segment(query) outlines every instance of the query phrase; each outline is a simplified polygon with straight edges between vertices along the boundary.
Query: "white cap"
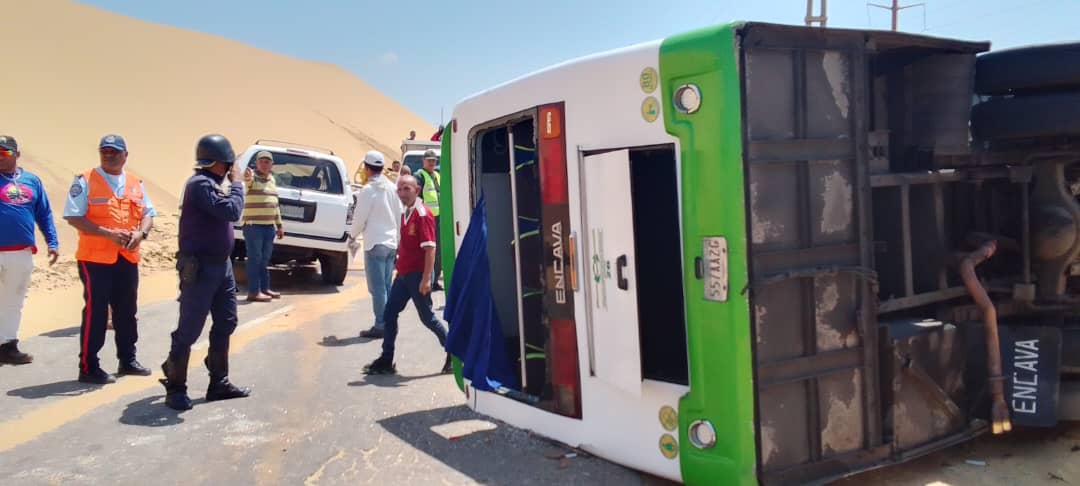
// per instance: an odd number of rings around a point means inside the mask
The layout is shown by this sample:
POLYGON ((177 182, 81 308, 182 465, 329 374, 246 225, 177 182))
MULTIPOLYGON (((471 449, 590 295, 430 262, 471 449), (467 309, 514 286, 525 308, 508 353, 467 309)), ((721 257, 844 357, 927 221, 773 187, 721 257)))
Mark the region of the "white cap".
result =
POLYGON ((372 150, 367 152, 363 160, 363 164, 378 168, 382 168, 385 163, 384 155, 380 152, 376 150, 372 150))

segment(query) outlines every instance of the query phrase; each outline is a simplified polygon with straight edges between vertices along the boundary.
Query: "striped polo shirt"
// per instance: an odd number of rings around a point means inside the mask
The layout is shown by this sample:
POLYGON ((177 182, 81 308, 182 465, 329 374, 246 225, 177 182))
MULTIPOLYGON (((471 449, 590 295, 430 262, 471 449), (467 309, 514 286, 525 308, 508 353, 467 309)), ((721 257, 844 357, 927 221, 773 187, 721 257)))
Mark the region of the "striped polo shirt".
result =
POLYGON ((246 194, 242 220, 243 224, 268 225, 282 226, 282 220, 279 207, 277 189, 273 177, 265 177, 255 174, 252 178, 246 181, 246 194))

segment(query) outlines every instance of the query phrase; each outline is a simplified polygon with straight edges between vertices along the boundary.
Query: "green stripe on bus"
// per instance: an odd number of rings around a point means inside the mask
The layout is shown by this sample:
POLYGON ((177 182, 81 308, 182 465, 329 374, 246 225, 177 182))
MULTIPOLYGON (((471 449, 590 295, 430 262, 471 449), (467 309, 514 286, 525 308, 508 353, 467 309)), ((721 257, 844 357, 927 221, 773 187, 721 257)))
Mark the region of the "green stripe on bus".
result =
POLYGON ((681 155, 683 258, 691 390, 679 402, 679 457, 683 482, 690 484, 756 485, 755 406, 749 306, 748 296, 732 293, 726 302, 705 301, 703 281, 694 276, 695 258, 703 256, 703 237, 722 236, 728 239, 730 289, 741 289, 747 284, 747 244, 745 212, 741 93, 736 33, 737 23, 694 31, 665 39, 660 46, 659 69, 665 129, 679 140, 681 155), (701 89, 701 108, 691 115, 675 111, 672 101, 676 88, 691 83, 701 89), (718 432, 716 445, 708 449, 697 449, 688 440, 688 426, 696 420, 709 420, 718 432))

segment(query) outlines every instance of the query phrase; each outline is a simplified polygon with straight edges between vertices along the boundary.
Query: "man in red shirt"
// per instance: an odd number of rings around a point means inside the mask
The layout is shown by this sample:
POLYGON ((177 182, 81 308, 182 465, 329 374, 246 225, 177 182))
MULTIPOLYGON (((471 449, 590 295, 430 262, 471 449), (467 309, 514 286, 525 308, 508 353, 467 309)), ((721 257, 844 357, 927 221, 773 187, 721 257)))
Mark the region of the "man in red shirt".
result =
MULTIPOLYGON (((445 325, 435 316, 431 297, 432 277, 436 249, 435 218, 419 197, 420 188, 416 178, 410 175, 402 175, 397 182, 397 193, 405 209, 401 216, 400 231, 396 267, 397 275, 392 284, 384 314, 385 325, 381 356, 364 368, 364 374, 391 374, 397 372, 393 361, 399 314, 411 299, 416 308, 422 323, 436 335, 441 346, 445 345, 447 330, 445 325)), ((443 369, 444 374, 450 371, 450 355, 447 354, 443 369)))

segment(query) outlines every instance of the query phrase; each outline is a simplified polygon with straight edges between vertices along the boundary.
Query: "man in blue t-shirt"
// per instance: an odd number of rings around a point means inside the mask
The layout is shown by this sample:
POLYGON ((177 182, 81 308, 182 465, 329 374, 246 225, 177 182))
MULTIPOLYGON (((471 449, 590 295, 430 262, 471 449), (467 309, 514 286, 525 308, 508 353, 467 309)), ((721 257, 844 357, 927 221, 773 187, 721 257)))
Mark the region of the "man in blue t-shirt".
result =
POLYGON ((17 163, 20 154, 16 140, 12 136, 0 135, 0 228, 5 228, 0 233, 0 363, 11 364, 26 364, 32 362, 32 356, 19 350, 17 337, 23 304, 29 288, 33 266, 32 255, 37 252, 35 237, 35 223, 46 238, 50 265, 55 263, 59 255, 58 239, 50 205, 43 184, 37 176, 19 167, 17 163))

